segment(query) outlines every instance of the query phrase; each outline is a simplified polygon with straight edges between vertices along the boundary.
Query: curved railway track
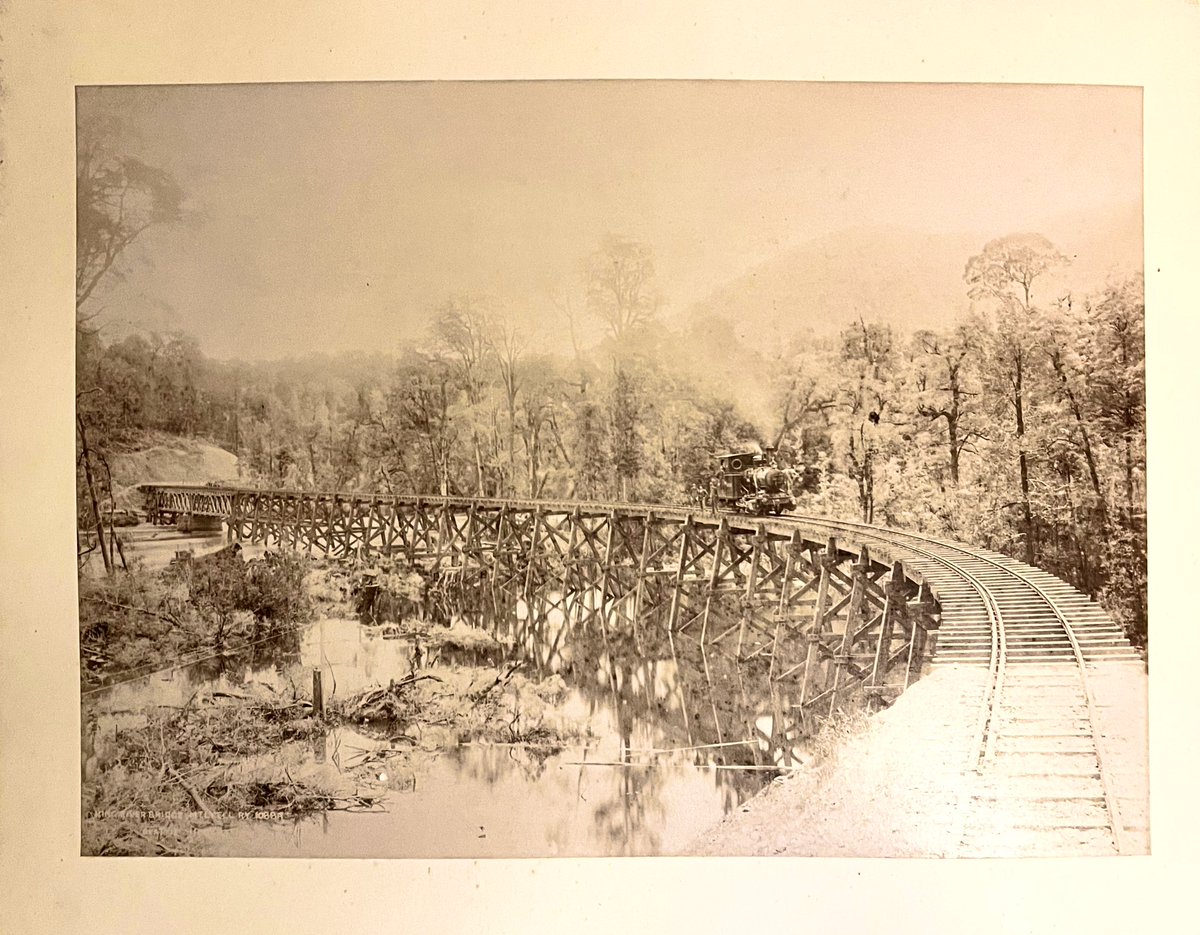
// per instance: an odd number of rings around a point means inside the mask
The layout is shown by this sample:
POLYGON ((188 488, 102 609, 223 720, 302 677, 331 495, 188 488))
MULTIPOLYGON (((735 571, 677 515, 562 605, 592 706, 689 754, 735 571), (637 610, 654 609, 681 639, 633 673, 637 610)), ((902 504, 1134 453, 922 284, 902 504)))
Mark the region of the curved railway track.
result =
POLYGON ((963 783, 956 816, 954 852, 963 855, 1054 853, 1145 853, 1144 824, 1127 825, 1096 689, 1097 667, 1142 662, 1105 613, 1085 596, 1052 575, 991 551, 977 550, 912 533, 810 516, 795 516, 793 521, 809 527, 875 541, 903 551, 933 588, 942 605, 943 631, 933 664, 974 670, 978 677, 960 679, 959 705, 977 708, 973 732, 964 744, 963 783))
MULTIPOLYGON (((1148 853, 1144 723, 1135 692, 1144 690, 1144 662, 1103 609, 1082 593, 1052 575, 995 552, 869 524, 798 514, 760 518, 728 514, 729 522, 741 527, 765 526, 785 535, 798 526, 845 542, 871 545, 872 553, 900 561, 931 588, 942 610, 938 642, 931 664, 937 711, 927 713, 931 744, 948 762, 929 765, 947 772, 941 790, 952 789, 957 806, 948 852, 971 856, 1148 853)), ((675 505, 472 499, 475 504, 524 508, 614 511, 681 518, 702 513, 675 505)), ((431 505, 455 499, 435 496, 396 499, 431 505)))

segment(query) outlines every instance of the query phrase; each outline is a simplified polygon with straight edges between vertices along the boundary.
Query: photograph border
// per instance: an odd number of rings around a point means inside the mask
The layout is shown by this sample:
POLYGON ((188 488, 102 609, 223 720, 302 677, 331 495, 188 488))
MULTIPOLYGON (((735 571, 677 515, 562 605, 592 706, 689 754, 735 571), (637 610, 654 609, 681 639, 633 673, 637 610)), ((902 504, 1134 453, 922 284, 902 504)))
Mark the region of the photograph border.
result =
POLYGON ((966 917, 976 931, 1163 928, 1196 876, 1190 684, 1196 637, 1185 590, 1193 575, 1195 502, 1185 409, 1194 398, 1197 290, 1193 277, 1200 103, 1200 7, 1192 0, 1107 3, 932 3, 913 10, 899 5, 731 4, 697 10, 687 3, 409 5, 312 3, 301 16, 224 0, 176 3, 170 11, 148 0, 114 0, 102 3, 7 4, 0 26, 5 42, 0 113, 5 308, 11 329, 0 390, 7 410, 0 466, 7 516, 0 529, 0 620, 6 641, 0 702, 0 810, 7 925, 14 931, 55 931, 232 930, 314 930, 339 926, 467 928, 486 923, 502 930, 610 930, 746 924, 760 914, 775 925, 956 931, 966 917), (78 697, 75 589, 69 563, 74 532, 72 448, 73 330, 66 273, 73 251, 74 89, 75 85, 278 80, 382 80, 404 78, 726 77, 828 80, 1116 84, 1144 89, 1145 238, 1151 627, 1173 641, 1151 663, 1152 858, 1004 862, 1002 899, 991 862, 672 858, 510 861, 103 860, 79 857, 78 697))

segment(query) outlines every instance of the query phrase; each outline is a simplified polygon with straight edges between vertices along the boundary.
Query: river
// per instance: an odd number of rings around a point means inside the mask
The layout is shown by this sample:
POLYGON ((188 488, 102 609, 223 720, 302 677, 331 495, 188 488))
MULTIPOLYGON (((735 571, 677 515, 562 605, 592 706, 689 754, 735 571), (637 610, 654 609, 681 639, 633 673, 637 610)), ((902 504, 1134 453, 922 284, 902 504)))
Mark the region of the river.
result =
MULTIPOLYGON (((560 609, 534 615, 520 602, 501 619, 475 620, 498 636, 505 659, 520 658, 530 679, 558 675, 565 686, 553 706, 550 721, 582 727, 584 738, 554 749, 488 742, 470 737, 423 739, 399 769, 385 761, 370 778, 384 794, 381 807, 369 812, 329 811, 293 821, 236 821, 203 833, 205 853, 227 856, 413 858, 650 855, 682 852, 700 833, 743 804, 771 779, 780 754, 767 743, 780 699, 770 697, 770 683, 726 659, 709 658, 693 647, 635 646, 596 626, 570 624, 560 609)), ((88 700, 101 719, 157 705, 183 705, 199 691, 235 692, 256 681, 287 692, 297 673, 320 668, 328 690, 341 699, 413 673, 414 645, 391 629, 348 619, 320 619, 303 630, 253 648, 113 687, 88 700)), ((337 726, 299 753, 300 766, 339 774, 367 752, 387 745, 369 731, 337 726)), ((478 665, 469 653, 449 651, 436 660, 439 666, 478 665)))

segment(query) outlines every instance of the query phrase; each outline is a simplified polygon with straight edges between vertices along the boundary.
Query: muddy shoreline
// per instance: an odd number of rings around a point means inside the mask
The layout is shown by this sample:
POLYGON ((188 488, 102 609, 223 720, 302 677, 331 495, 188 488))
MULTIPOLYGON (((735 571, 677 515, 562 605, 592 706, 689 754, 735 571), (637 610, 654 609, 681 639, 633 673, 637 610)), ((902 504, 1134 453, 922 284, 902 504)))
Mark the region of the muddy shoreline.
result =
MULTIPOLYGON (((330 856, 526 856, 681 853, 711 823, 737 809, 775 775, 770 757, 747 737, 766 702, 749 703, 748 684, 735 669, 706 670, 696 660, 644 658, 635 643, 563 615, 560 596, 528 607, 518 602, 482 629, 458 617, 443 621, 425 583, 403 568, 366 568, 318 560, 304 573, 304 597, 317 618, 241 651, 233 642, 199 662, 154 672, 84 695, 83 850, 95 854, 330 856), (324 714, 313 716, 313 670, 324 675, 324 714)), ((199 613, 169 569, 147 571, 173 583, 155 603, 150 585, 129 586, 105 609, 113 648, 138 661, 158 646, 147 629, 167 627, 162 617, 199 613)), ((95 633, 87 645, 105 648, 95 633)), ((252 567, 274 567, 262 557, 252 567)))

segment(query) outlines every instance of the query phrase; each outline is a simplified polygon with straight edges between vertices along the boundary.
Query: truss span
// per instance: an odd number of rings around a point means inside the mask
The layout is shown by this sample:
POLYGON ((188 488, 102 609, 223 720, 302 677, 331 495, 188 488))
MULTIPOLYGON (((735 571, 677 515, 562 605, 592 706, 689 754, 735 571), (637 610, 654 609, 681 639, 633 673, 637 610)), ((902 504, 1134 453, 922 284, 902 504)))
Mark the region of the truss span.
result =
POLYGON ((555 602, 586 626, 591 619, 630 636, 644 652, 674 651, 680 643, 729 657, 779 687, 781 708, 793 712, 786 720, 807 731, 810 718, 828 716, 855 691, 877 696, 898 693, 919 675, 935 647, 940 615, 936 597, 921 573, 876 547, 808 530, 795 522, 691 512, 672 507, 608 503, 361 495, 298 491, 149 485, 143 487, 151 520, 165 523, 189 516, 220 516, 231 538, 344 559, 386 557, 462 583, 464 591, 555 602))
POLYGON ((854 692, 876 697, 900 692, 929 665, 963 672, 962 716, 975 725, 962 745, 959 853, 994 853, 997 829, 1022 840, 1083 843, 1100 853, 1144 851, 1145 826, 1124 816, 1123 801, 1133 803, 1111 765, 1094 685, 1099 667, 1145 664, 1101 607, 1056 577, 999 554, 902 531, 816 516, 757 518, 633 504, 340 494, 300 491, 152 485, 143 487, 151 520, 162 522, 197 516, 220 517, 232 538, 346 559, 386 556, 461 582, 467 591, 555 606, 585 627, 595 620, 608 637, 632 639, 642 654, 697 652, 706 670, 711 654, 721 654, 771 683, 781 735, 811 731, 811 719, 829 716, 854 692))
POLYGON ((997 553, 965 547, 899 531, 878 532, 862 525, 809 517, 808 525, 842 534, 881 535, 910 553, 944 603, 942 646, 935 664, 988 667, 973 696, 969 691, 964 703, 978 712, 972 742, 966 743, 956 853, 995 856, 998 839, 1014 853, 1146 853, 1148 829, 1144 819, 1127 815, 1145 809, 1138 779, 1122 772, 1121 757, 1105 724, 1096 686, 1119 664, 1141 665, 1143 661, 1102 609, 1065 583, 1043 571, 997 553))

